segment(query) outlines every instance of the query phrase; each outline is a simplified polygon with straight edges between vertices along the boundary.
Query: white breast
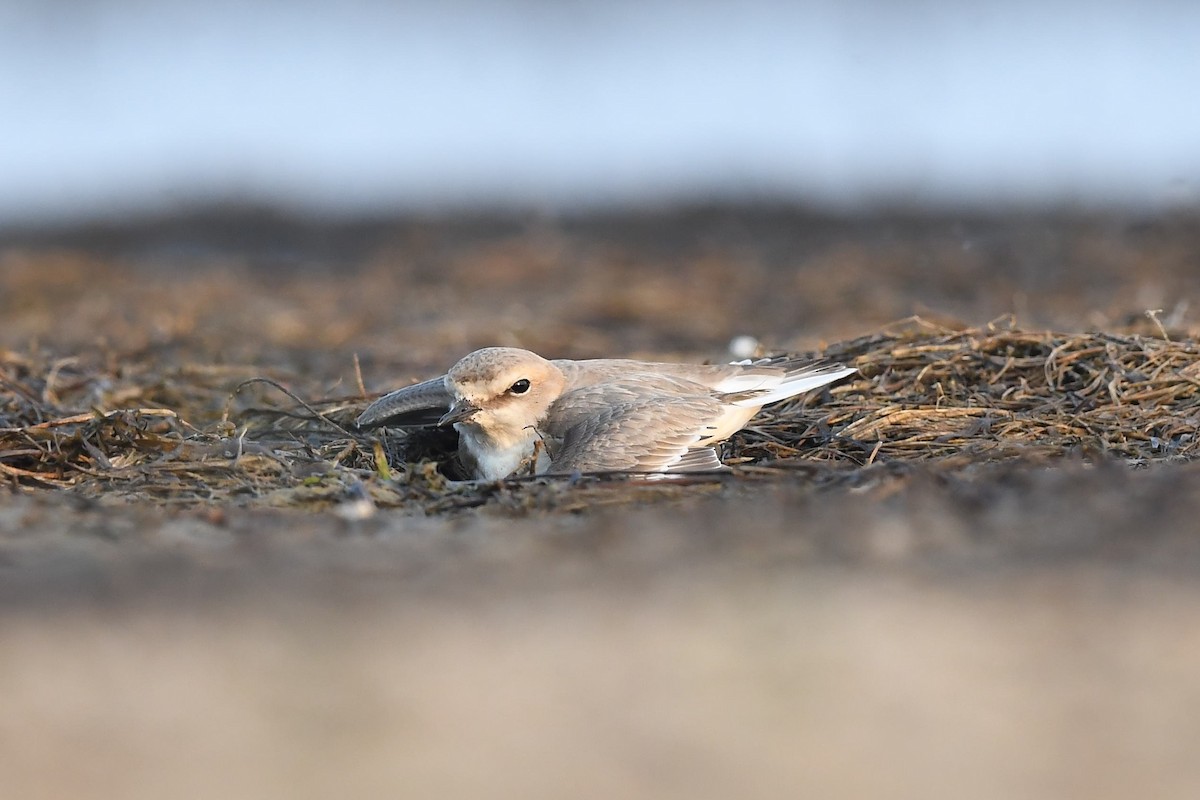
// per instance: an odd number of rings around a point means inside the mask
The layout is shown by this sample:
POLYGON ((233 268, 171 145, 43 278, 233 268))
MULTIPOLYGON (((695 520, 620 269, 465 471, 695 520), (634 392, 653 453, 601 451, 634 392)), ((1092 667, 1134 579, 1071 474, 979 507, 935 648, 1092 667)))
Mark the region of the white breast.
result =
POLYGON ((528 474, 535 449, 539 450, 535 473, 540 474, 549 469, 549 459, 544 448, 536 448, 539 438, 536 432, 530 428, 528 436, 508 446, 498 446, 494 440, 479 436, 475 427, 459 423, 454 425, 460 436, 460 449, 465 450, 470 461, 474 462, 476 480, 499 480, 515 473, 528 474))

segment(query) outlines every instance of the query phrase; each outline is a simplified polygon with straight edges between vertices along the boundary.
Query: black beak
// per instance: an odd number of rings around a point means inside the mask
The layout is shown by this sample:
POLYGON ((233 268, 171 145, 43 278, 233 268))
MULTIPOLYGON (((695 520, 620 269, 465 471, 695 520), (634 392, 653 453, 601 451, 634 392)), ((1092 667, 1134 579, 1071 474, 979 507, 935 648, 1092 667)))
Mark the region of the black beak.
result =
POLYGON ((440 418, 437 424, 438 427, 444 427, 459 422, 463 422, 468 420, 481 409, 465 400, 463 400, 452 407, 447 413, 440 418))

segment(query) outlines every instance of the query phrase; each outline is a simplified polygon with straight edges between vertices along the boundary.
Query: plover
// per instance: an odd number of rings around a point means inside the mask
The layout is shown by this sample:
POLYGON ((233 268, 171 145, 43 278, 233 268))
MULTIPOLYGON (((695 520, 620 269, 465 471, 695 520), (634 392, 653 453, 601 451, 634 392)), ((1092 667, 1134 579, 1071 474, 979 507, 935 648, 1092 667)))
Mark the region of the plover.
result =
POLYGON ((453 425, 460 435, 459 454, 465 468, 478 479, 497 480, 514 474, 622 472, 666 474, 724 469, 714 446, 742 428, 762 407, 834 382, 858 370, 834 362, 780 357, 713 365, 644 362, 624 359, 548 360, 523 348, 491 347, 472 352, 456 363, 446 375, 393 391, 374 401, 357 419, 359 428, 428 420, 432 411, 442 413, 436 424, 453 425))

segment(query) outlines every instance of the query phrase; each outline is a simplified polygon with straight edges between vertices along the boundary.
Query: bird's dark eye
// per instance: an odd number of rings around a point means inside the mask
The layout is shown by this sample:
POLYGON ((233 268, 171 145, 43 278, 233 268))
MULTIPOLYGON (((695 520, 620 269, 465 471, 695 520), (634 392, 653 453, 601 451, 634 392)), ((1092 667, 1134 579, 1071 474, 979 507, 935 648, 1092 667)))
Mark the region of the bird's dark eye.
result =
POLYGON ((528 379, 520 379, 511 386, 509 391, 514 394, 523 394, 529 390, 531 384, 528 379))

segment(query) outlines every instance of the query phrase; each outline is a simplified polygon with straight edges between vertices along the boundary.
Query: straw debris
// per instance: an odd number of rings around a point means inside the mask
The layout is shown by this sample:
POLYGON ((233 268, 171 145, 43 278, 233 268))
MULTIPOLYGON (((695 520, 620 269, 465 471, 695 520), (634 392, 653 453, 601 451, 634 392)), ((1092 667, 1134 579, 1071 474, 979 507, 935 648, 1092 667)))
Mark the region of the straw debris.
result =
POLYGON ((438 514, 485 506, 501 513, 524 514, 533 509, 573 510, 720 490, 730 482, 803 479, 809 486, 874 486, 882 476, 902 477, 915 467, 961 475, 988 463, 1051 465, 1062 460, 1115 461, 1133 467, 1195 459, 1200 408, 1200 345, 1194 340, 1107 332, 1074 334, 1021 330, 1005 319, 983 327, 955 327, 912 318, 861 338, 830 345, 824 355, 858 367, 860 375, 809 397, 767 408, 728 443, 725 455, 734 472, 653 484, 609 479, 520 479, 489 485, 453 481, 453 432, 433 430, 392 431, 381 437, 354 432, 351 422, 368 399, 358 396, 306 402, 275 380, 246 384, 249 368, 187 365, 165 373, 150 363, 132 365, 111 357, 58 359, 0 351, 0 481, 19 491, 57 490, 104 502, 144 502, 163 505, 234 504, 323 509, 357 496, 358 502, 438 514))

